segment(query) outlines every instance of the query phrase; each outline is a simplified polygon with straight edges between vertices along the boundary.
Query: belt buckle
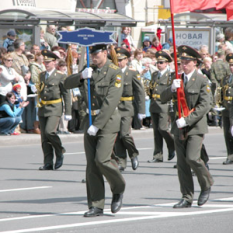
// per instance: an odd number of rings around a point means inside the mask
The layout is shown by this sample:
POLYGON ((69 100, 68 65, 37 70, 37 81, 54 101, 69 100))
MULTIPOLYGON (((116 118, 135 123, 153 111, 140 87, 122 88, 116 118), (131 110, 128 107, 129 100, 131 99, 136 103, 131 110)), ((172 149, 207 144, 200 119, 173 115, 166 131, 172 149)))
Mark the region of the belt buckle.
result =
POLYGON ((95 116, 93 115, 95 115, 95 110, 91 110, 91 115, 95 116))

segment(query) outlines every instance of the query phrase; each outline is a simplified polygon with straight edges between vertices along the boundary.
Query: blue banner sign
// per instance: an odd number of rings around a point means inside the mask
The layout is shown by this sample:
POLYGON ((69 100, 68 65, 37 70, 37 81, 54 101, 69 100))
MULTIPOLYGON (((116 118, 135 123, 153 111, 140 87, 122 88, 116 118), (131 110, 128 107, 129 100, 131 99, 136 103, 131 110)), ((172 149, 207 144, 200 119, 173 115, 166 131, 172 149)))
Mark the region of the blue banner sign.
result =
POLYGON ((112 36, 114 32, 106 31, 101 31, 89 28, 83 28, 73 31, 58 31, 58 32, 60 35, 60 37, 58 41, 60 43, 70 43, 77 44, 81 46, 92 46, 98 44, 103 44, 101 43, 109 44, 116 43, 116 42, 112 37, 112 36))

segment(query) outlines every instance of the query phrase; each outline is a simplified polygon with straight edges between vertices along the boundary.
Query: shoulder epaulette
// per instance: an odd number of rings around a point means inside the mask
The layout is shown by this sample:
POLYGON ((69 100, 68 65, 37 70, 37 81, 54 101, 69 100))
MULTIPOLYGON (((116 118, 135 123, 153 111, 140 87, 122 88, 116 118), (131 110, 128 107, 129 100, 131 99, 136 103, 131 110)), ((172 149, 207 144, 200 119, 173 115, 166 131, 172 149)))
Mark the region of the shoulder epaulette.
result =
POLYGON ((120 68, 112 63, 108 66, 111 68, 115 69, 116 70, 120 68))

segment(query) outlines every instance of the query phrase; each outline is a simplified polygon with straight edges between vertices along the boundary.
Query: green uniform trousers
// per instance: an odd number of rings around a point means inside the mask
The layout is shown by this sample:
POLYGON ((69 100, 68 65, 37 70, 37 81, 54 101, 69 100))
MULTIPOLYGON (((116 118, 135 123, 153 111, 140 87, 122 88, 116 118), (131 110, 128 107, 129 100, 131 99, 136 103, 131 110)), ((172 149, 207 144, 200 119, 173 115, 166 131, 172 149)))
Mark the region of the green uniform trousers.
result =
POLYGON ((202 148, 203 135, 192 135, 188 136, 186 140, 179 140, 179 136, 175 134, 174 138, 177 155, 177 166, 178 176, 183 200, 184 199, 191 203, 193 202, 194 190, 194 184, 191 169, 194 171, 197 177, 201 190, 206 190, 212 186, 214 181, 210 173, 206 167, 203 161, 200 157, 201 148, 202 148))
POLYGON ((119 162, 118 163, 124 168, 126 168, 127 164, 127 151, 130 158, 133 158, 139 155, 139 153, 136 147, 132 136, 130 135, 131 131, 131 126, 132 118, 131 116, 127 116, 125 117, 121 117, 121 120, 120 131, 118 134, 115 144, 114 149, 115 155, 117 158, 119 162))
POLYGON ((84 139, 84 144, 86 156, 87 163, 86 170, 86 185, 87 191, 88 207, 95 207, 99 208, 104 209, 105 199, 105 193, 104 180, 103 176, 105 177, 110 185, 111 190, 113 194, 119 194, 124 192, 125 188, 125 181, 123 177, 118 168, 118 166, 115 160, 111 159, 111 156, 114 144, 117 134, 115 133, 103 133, 100 129, 96 136, 91 136, 87 134, 87 130, 85 130, 84 139))
POLYGON ((163 160, 163 138, 165 139, 169 153, 175 150, 174 141, 173 137, 169 131, 168 113, 151 113, 152 124, 154 136, 154 151, 153 156, 156 160, 157 159, 163 160))
POLYGON ((227 158, 232 161, 233 161, 233 139, 230 132, 230 126, 231 128, 230 122, 230 118, 225 116, 222 116, 223 124, 223 129, 225 141, 226 146, 227 150, 227 158))
POLYGON ((58 159, 63 154, 65 150, 62 145, 61 141, 59 137, 56 133, 60 118, 61 117, 55 116, 43 117, 39 116, 39 120, 41 133, 41 138, 42 148, 44 155, 44 164, 49 164, 53 165, 54 150, 55 150, 55 154, 58 159))

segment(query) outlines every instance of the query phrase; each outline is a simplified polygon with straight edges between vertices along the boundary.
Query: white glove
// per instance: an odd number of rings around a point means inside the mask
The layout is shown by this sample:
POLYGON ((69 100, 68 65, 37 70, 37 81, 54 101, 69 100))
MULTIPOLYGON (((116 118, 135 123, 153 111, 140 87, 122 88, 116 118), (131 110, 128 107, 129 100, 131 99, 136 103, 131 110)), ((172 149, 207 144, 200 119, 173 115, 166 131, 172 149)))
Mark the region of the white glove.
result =
POLYGON ((233 126, 231 126, 231 129, 230 129, 232 137, 233 137, 233 126))
POLYGON ((186 126, 187 126, 185 119, 182 117, 177 120, 176 121, 177 126, 178 128, 182 128, 186 126))
POLYGON ((89 68, 85 68, 82 72, 82 75, 83 79, 87 79, 92 77, 92 74, 93 70, 90 66, 89 68))
POLYGON ((38 92, 37 91, 36 86, 34 85, 31 86, 31 91, 34 93, 38 92))
POLYGON ((138 113, 138 119, 141 120, 145 118, 147 116, 144 114, 138 113))
POLYGON ((67 121, 71 120, 72 118, 72 116, 70 115, 64 115, 64 119, 67 121))
POLYGON ((99 129, 93 125, 92 125, 88 128, 87 133, 92 136, 96 136, 97 133, 99 129))
POLYGON ((177 88, 180 88, 181 86, 181 79, 174 79, 171 87, 173 92, 175 92, 177 88))
POLYGON ((145 100, 149 100, 150 99, 148 95, 146 95, 145 98, 145 100))

